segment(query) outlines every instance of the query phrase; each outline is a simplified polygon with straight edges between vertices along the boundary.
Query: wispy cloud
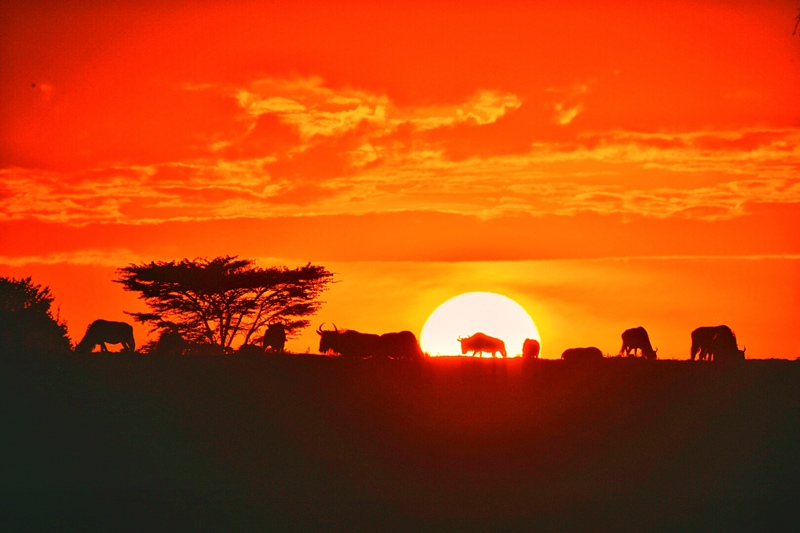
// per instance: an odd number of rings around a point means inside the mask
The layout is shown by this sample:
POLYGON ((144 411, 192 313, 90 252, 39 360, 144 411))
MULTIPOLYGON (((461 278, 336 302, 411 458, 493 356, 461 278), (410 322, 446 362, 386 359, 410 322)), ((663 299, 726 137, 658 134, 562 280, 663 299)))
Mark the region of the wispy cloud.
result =
POLYGON ((555 88, 551 88, 547 91, 557 99, 552 105, 554 112, 554 121, 561 126, 565 126, 571 123, 584 109, 584 99, 589 90, 589 84, 577 84, 565 90, 560 90, 555 88))
MULTIPOLYGON (((321 78, 258 79, 242 87, 223 87, 211 84, 186 85, 185 92, 221 92, 237 102, 233 119, 244 124, 209 138, 207 147, 193 158, 138 166, 116 164, 66 172, 14 167, 0 169, 0 220, 31 218, 75 224, 94 222, 148 223, 169 220, 263 217, 416 210, 468 213, 484 218, 519 213, 572 215, 578 212, 632 213, 655 217, 718 219, 744 215, 751 203, 800 203, 800 129, 749 129, 735 131, 642 132, 638 131, 574 132, 557 140, 533 139, 520 97, 499 90, 482 90, 461 101, 412 107, 395 104, 387 95, 358 89, 327 86, 321 78)), ((545 96, 562 115, 555 120, 565 126, 577 116, 591 87, 580 85, 545 96)))
POLYGON ((141 262, 145 260, 128 249, 120 248, 112 249, 93 249, 54 253, 41 255, 7 256, 0 255, 0 265, 11 267, 24 267, 30 265, 61 265, 65 264, 85 266, 95 266, 118 267, 127 263, 141 262))

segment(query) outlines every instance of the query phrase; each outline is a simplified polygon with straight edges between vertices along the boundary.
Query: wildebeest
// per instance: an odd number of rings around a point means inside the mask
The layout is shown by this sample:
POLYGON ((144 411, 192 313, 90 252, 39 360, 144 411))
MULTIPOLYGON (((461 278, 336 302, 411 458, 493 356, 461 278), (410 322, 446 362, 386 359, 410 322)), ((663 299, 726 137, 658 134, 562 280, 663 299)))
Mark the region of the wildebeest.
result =
POLYGON ((254 344, 242 344, 235 352, 237 356, 263 356, 265 352, 265 348, 261 346, 254 344))
POLYGON ((603 353, 598 347, 579 347, 577 348, 571 348, 567 349, 562 353, 561 358, 562 360, 570 362, 578 362, 599 361, 603 359, 603 353))
POLYGON ((642 326, 625 330, 622 334, 622 346, 620 351, 620 355, 631 356, 631 351, 635 357, 637 354, 637 350, 640 350, 643 357, 646 359, 656 360, 657 356, 657 349, 653 349, 648 336, 647 331, 642 326))
POLYGON ((323 323, 316 331, 320 336, 319 353, 326 353, 330 351, 349 359, 372 357, 413 360, 418 360, 422 358, 423 354, 416 337, 411 331, 406 331, 387 333, 382 335, 360 332, 352 330, 340 330, 334 325, 334 330, 322 330, 323 323))
POLYGON ((424 356, 418 341, 414 333, 406 330, 406 331, 386 333, 380 336, 380 340, 381 348, 386 356, 396 359, 421 360, 424 356))
POLYGON ((739 350, 735 335, 731 329, 725 325, 720 325, 711 327, 698 327, 691 333, 692 345, 690 355, 691 360, 694 360, 696 354, 699 360, 707 359, 717 361, 745 360, 745 349, 739 350))
POLYGON ((525 339, 522 349, 522 354, 524 358, 538 358, 540 353, 541 347, 539 341, 535 339, 525 339))
POLYGON ((123 351, 133 352, 135 348, 135 344, 132 327, 129 323, 103 320, 99 319, 93 322, 89 325, 83 338, 75 347, 75 353, 90 353, 95 345, 100 345, 101 352, 109 352, 105 343, 116 344, 123 344, 123 351))
POLYGON ((466 338, 459 337, 457 340, 461 343, 461 348, 462 354, 466 354, 470 350, 473 357, 484 352, 491 353, 494 358, 498 352, 505 358, 507 355, 504 342, 497 338, 486 335, 480 332, 466 338))
POLYGON ((262 345, 265 352, 269 347, 275 352, 283 352, 284 350, 286 339, 286 334, 284 325, 280 323, 276 323, 274 324, 270 324, 264 334, 262 341, 262 345))

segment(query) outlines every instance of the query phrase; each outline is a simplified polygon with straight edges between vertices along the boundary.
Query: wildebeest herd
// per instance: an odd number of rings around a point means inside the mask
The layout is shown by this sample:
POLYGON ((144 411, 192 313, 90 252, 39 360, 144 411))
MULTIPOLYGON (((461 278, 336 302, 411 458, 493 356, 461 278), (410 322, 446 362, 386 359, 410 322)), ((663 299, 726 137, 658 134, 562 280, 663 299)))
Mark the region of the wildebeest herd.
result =
MULTIPOLYGON (((691 334, 692 344, 690 354, 690 360, 704 360, 724 362, 731 361, 743 361, 745 357, 745 349, 739 349, 735 335, 731 329, 724 325, 709 327, 697 327, 691 334)), ((657 350, 652 347, 647 331, 642 326, 625 330, 622 334, 622 346, 618 356, 632 357, 639 356, 648 360, 657 360, 657 350)), ((591 361, 600 360, 604 357, 600 349, 592 346, 582 348, 569 348, 563 352, 561 358, 566 361, 591 361)))
MULTIPOLYGON (((323 329, 324 323, 317 328, 316 332, 320 337, 319 354, 336 354, 345 359, 376 358, 398 360, 417 361, 426 357, 415 334, 410 331, 391 332, 382 334, 364 333, 353 330, 337 328, 334 323, 333 329, 323 329)), ((691 334, 690 360, 727 361, 740 361, 745 359, 745 349, 739 349, 734 332, 726 325, 708 327, 697 327, 691 334)), ((88 353, 99 344, 101 352, 108 352, 106 344, 122 344, 124 352, 134 352, 135 346, 132 327, 128 323, 97 320, 90 324, 83 338, 75 348, 75 353, 88 353)), ((625 330, 622 334, 622 345, 618 356, 657 360, 657 349, 653 349, 647 330, 641 326, 625 330)), ((478 332, 470 336, 455 339, 460 343, 462 356, 470 352, 473 357, 488 353, 495 357, 507 358, 507 350, 503 340, 478 332)), ((219 353, 202 344, 188 343, 176 331, 163 332, 155 346, 154 353, 161 355, 179 355, 219 353)), ((247 354, 284 353, 287 335, 283 324, 271 324, 266 330, 259 345, 245 344, 237 352, 247 354)), ((567 348, 561 355, 563 361, 597 361, 605 358, 602 351, 595 346, 567 348)), ((539 341, 534 339, 525 339, 522 348, 522 356, 526 359, 538 359, 541 348, 539 341)))

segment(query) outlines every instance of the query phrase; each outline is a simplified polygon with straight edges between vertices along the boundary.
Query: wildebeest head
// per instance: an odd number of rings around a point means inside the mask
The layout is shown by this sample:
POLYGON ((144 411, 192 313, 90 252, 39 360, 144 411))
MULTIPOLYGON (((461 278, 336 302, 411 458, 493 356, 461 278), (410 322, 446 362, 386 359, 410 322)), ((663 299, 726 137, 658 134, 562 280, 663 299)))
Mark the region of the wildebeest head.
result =
POLYGON ((323 354, 329 351, 339 351, 339 343, 337 342, 341 332, 338 329, 335 324, 333 324, 334 330, 324 330, 323 327, 324 323, 322 323, 316 331, 320 337, 319 353, 323 354))
POLYGON ((462 354, 466 354, 469 349, 467 346, 468 342, 469 342, 469 338, 464 338, 459 336, 457 339, 458 342, 460 342, 462 354))

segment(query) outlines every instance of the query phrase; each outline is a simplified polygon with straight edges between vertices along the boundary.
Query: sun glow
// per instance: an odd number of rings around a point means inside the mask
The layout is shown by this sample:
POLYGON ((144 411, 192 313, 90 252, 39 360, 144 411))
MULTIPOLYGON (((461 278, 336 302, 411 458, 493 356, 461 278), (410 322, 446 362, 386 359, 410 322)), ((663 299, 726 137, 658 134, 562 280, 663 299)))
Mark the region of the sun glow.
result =
MULTIPOLYGON (((540 335, 534 322, 525 309, 515 301, 505 296, 489 292, 471 292, 461 294, 446 301, 436 308, 423 326, 420 338, 421 349, 432 356, 461 355, 461 348, 458 338, 470 336, 478 332, 504 340, 509 358, 521 355, 523 342, 526 338, 535 339, 541 342, 540 335)), ((491 353, 483 355, 491 358, 491 353)))

